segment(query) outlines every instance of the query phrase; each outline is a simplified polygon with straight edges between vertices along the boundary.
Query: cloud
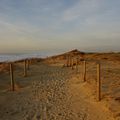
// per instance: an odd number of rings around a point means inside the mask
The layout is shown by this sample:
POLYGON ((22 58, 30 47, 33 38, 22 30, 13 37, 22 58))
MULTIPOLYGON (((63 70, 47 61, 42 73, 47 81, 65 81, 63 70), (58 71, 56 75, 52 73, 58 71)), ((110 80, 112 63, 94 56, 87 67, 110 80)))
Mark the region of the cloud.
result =
POLYGON ((75 20, 75 19, 88 17, 92 14, 96 13, 98 11, 102 1, 101 2, 98 0, 81 0, 78 2, 72 7, 66 10, 63 15, 63 20, 68 21, 75 20))
POLYGON ((63 0, 22 0, 20 1, 2 0, 0 6, 0 49, 4 50, 7 49, 11 50, 14 46, 14 49, 24 49, 22 50, 29 49, 53 49, 64 48, 83 47, 81 48, 92 46, 96 46, 106 44, 113 44, 113 40, 115 41, 113 45, 117 45, 119 43, 120 33, 120 22, 119 24, 120 19, 119 10, 120 10, 119 5, 120 1, 105 0, 107 1, 101 0, 69 0, 70 2, 63 0), (8 44, 8 48, 6 48, 6 44, 8 44))

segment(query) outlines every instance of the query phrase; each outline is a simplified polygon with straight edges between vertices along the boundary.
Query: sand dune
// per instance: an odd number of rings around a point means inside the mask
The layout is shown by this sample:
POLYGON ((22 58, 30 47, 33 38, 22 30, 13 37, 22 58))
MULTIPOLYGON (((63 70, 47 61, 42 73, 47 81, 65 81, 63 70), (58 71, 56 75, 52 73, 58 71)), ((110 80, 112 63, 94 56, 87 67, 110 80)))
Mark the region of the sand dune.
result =
MULTIPOLYGON (((57 57, 48 58, 44 61, 35 62, 30 65, 30 69, 27 77, 23 77, 23 66, 24 66, 22 62, 15 63, 15 71, 14 75, 16 86, 15 84, 16 91, 10 91, 10 83, 9 72, 2 71, 0 75, 0 120, 115 120, 119 120, 120 114, 120 103, 119 99, 120 93, 120 82, 119 78, 120 78, 119 72, 120 70, 119 61, 110 61, 112 60, 107 61, 101 58, 102 82, 102 101, 98 102, 96 100, 96 63, 98 60, 91 61, 87 61, 87 73, 86 77, 87 82, 83 82, 82 73, 83 63, 84 62, 80 61, 76 72, 75 65, 73 70, 68 67, 63 67, 64 62, 65 64, 65 59, 61 58, 61 56, 55 56, 57 57)), ((7 70, 5 66, 4 69, 9 71, 9 66, 7 66, 7 70)), ((87 59, 85 55, 81 57, 83 57, 87 59)), ((75 52, 73 50, 72 54, 75 52)))

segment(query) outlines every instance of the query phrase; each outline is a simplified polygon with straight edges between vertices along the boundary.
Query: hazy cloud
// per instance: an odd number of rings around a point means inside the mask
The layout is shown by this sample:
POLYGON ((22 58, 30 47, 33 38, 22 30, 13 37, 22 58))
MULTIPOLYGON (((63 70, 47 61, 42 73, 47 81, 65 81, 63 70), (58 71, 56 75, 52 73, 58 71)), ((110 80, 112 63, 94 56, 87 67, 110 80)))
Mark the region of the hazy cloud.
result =
POLYGON ((104 48, 108 45, 108 49, 112 49, 117 48, 119 51, 120 39, 120 17, 119 13, 120 9, 120 1, 118 0, 112 1, 114 0, 73 0, 34 0, 22 0, 18 1, 14 0, 1 0, 0 5, 0 52, 14 51, 13 50, 19 51, 45 49, 65 49, 80 48, 85 49, 92 48, 98 48, 98 46, 103 46, 104 48))

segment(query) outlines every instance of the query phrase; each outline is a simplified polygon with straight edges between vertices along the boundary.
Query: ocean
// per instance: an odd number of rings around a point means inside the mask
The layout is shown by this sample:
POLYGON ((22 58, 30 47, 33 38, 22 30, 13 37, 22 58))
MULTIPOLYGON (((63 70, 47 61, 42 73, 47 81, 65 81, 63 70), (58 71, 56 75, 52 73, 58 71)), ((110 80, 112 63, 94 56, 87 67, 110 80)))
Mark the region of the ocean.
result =
POLYGON ((47 51, 43 52, 39 52, 31 53, 24 53, 16 54, 14 53, 10 54, 12 53, 8 54, 0 54, 0 62, 11 62, 24 59, 29 58, 46 58, 46 57, 58 54, 61 54, 61 52, 55 51, 50 52, 52 51, 47 52, 49 51, 45 52, 47 51))
POLYGON ((24 59, 29 58, 37 58, 35 57, 39 58, 43 58, 46 57, 40 54, 0 54, 0 62, 11 62, 24 59))

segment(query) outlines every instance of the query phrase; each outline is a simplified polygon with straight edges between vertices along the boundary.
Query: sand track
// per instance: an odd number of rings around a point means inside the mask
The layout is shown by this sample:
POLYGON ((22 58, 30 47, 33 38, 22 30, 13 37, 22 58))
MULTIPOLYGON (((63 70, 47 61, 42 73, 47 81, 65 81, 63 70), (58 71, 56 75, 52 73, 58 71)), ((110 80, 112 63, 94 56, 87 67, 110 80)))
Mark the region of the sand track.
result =
POLYGON ((73 71, 68 68, 64 68, 56 66, 51 66, 44 64, 36 64, 38 65, 33 65, 30 72, 29 70, 29 73, 30 77, 25 78, 21 81, 16 81, 18 82, 24 86, 24 87, 19 90, 20 91, 12 92, 8 91, 0 92, 0 120, 114 120, 108 110, 107 110, 98 103, 92 101, 88 96, 88 95, 83 92, 84 83, 81 82, 80 78, 74 77, 74 72, 76 71, 73 71), (24 79, 25 85, 22 82, 24 79), (29 83, 29 87, 28 85, 26 86, 27 83, 29 83))

